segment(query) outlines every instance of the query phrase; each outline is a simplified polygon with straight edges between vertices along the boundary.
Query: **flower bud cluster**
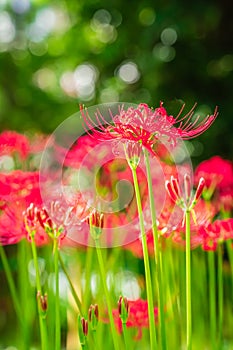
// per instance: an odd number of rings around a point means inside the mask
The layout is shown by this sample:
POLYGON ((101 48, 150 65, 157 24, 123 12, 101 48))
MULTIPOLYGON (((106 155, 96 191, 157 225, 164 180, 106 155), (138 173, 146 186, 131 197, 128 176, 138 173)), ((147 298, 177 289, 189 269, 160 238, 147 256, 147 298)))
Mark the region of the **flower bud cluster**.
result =
POLYGON ((100 213, 94 209, 86 220, 90 227, 90 232, 93 239, 96 240, 98 239, 102 232, 102 230, 104 226, 104 214, 102 213, 100 213))

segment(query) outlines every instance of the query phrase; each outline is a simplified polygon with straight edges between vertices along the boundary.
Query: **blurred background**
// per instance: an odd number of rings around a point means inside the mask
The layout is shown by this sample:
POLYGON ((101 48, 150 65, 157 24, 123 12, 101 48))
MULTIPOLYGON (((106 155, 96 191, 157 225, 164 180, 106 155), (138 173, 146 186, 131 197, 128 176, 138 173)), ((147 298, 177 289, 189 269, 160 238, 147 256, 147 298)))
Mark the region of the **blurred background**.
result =
POLYGON ((215 154, 230 158, 233 147, 232 127, 233 53, 233 35, 232 4, 230 0, 203 1, 199 0, 189 2, 173 0, 167 1, 137 0, 131 1, 115 0, 66 0, 55 1, 41 0, 0 0, 0 114, 1 130, 10 129, 22 132, 31 131, 52 132, 65 119, 79 110, 79 102, 88 106, 108 102, 119 102, 147 103, 151 107, 157 107, 162 100, 170 113, 176 113, 183 102, 187 103, 184 111, 189 111, 195 102, 199 103, 195 113, 202 115, 211 114, 216 106, 219 106, 219 116, 214 124, 207 132, 188 144, 194 164, 215 154))

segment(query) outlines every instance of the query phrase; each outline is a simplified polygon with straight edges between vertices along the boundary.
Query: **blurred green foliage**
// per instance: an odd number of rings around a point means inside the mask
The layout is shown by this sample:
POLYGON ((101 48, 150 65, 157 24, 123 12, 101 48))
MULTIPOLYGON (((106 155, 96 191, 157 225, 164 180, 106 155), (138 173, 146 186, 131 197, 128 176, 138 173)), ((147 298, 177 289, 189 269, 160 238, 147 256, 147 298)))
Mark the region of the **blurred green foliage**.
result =
POLYGON ((162 100, 170 113, 177 113, 178 108, 184 100, 187 112, 194 103, 198 102, 197 113, 204 114, 212 113, 217 104, 219 108, 219 117, 213 126, 202 136, 190 144, 192 154, 198 161, 216 154, 230 158, 233 147, 232 128, 233 52, 233 30, 231 14, 232 2, 228 0, 204 1, 199 0, 190 2, 173 0, 169 1, 136 0, 132 1, 114 0, 79 0, 59 1, 37 0, 0 0, 0 113, 1 129, 7 129, 51 132, 66 118, 79 110, 79 103, 83 103, 87 106, 108 102, 144 102, 155 108, 162 100))

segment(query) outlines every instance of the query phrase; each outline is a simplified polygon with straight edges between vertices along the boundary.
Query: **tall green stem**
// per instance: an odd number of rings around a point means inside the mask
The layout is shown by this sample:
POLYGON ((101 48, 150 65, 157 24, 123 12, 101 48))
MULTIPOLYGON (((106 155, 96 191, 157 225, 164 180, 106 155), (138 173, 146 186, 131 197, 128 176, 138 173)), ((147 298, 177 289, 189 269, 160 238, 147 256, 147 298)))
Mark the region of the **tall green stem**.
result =
POLYGON ((137 176, 135 168, 131 168, 133 177, 135 193, 136 197, 138 211, 140 226, 142 242, 144 262, 145 274, 146 284, 146 288, 148 304, 149 327, 151 348, 153 350, 157 349, 157 342, 155 324, 154 314, 153 297, 151 277, 149 262, 149 257, 147 243, 146 239, 146 235, 143 217, 142 206, 139 187, 137 176))
POLYGON ((191 234, 190 225, 190 211, 188 210, 187 209, 185 214, 186 220, 186 328, 187 326, 186 333, 186 338, 187 350, 191 350, 192 348, 192 320, 191 299, 191 246, 190 242, 191 238, 190 239, 191 234))
POLYGON ((125 350, 130 350, 130 348, 128 338, 128 333, 126 323, 123 323, 122 321, 122 327, 124 339, 125 345, 125 350))
POLYGON ((94 342, 94 346, 96 350, 99 350, 99 345, 97 341, 96 332, 96 330, 92 330, 92 333, 94 342))
POLYGON ((215 259, 214 252, 209 250, 208 255, 208 260, 209 280, 209 309, 210 315, 209 313, 210 319, 210 331, 211 345, 211 349, 214 350, 216 349, 216 290, 215 269, 215 259))
MULTIPOLYGON (((43 350, 47 350, 48 348, 47 329, 46 323, 46 319, 41 310, 40 307, 39 300, 37 303, 38 308, 39 320, 40 329, 41 343, 41 349, 43 350)), ((38 261, 37 251, 35 241, 33 236, 31 236, 31 245, 33 258, 36 276, 36 284, 37 292, 41 293, 42 291, 40 280, 40 273, 38 261)))
POLYGON ((218 246, 218 337, 219 335, 218 344, 218 348, 221 349, 222 347, 222 337, 223 317, 223 261, 222 246, 220 243, 218 246))
POLYGON ((104 292, 107 304, 108 311, 110 324, 112 334, 114 349, 116 350, 120 350, 119 347, 116 330, 116 328, 114 324, 114 321, 112 313, 112 308, 109 294, 106 281, 106 276, 104 263, 100 246, 99 239, 95 239, 96 251, 99 265, 102 282, 103 288, 104 288, 104 292))
POLYGON ((154 254, 155 260, 155 264, 157 272, 156 276, 157 276, 158 299, 159 317, 159 325, 161 341, 161 346, 162 350, 166 350, 166 330, 165 326, 164 307, 164 292, 162 276, 162 254, 161 250, 159 246, 158 235, 158 231, 156 219, 156 211, 154 197, 150 165, 148 150, 144 149, 144 155, 146 168, 148 185, 149 195, 150 206, 152 222, 152 230, 154 243, 154 247, 155 251, 154 254))
POLYGON ((91 290, 91 282, 90 284, 91 278, 92 265, 93 255, 93 251, 94 251, 93 247, 89 246, 88 245, 86 249, 85 270, 85 297, 83 301, 83 309, 86 313, 86 311, 90 304, 91 290))
POLYGON ((227 251, 230 264, 231 274, 231 296, 233 299, 233 257, 232 240, 230 239, 229 238, 226 242, 227 251))
POLYGON ((59 285, 59 253, 58 240, 56 237, 54 240, 54 246, 53 250, 54 254, 54 261, 55 281, 55 350, 60 350, 61 346, 61 339, 60 320, 60 304, 59 285))
POLYGON ((14 281, 11 271, 8 261, 5 251, 4 247, 0 244, 0 256, 2 261, 3 267, 5 273, 9 288, 13 303, 16 314, 21 324, 22 326, 24 322, 23 321, 21 309, 14 281))
POLYGON ((18 274, 19 292, 20 300, 20 304, 23 305, 22 312, 22 316, 24 321, 22 327, 22 346, 23 350, 29 350, 30 344, 30 339, 32 331, 31 326, 31 319, 32 309, 31 311, 32 305, 28 301, 29 295, 29 291, 28 274, 27 265, 29 260, 28 257, 28 243, 25 239, 20 242, 17 245, 18 274))

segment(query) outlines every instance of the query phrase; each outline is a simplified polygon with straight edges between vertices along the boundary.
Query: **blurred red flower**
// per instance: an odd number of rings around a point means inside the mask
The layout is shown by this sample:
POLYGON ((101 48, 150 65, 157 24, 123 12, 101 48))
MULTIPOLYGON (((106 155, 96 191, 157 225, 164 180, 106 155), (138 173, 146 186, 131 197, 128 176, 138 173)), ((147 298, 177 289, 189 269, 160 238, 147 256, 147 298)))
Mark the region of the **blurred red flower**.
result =
POLYGON ((18 133, 14 131, 10 131, 6 130, 8 131, 3 131, 0 135, 0 155, 12 155, 16 153, 18 153, 21 159, 24 160, 26 159, 29 153, 29 151, 30 147, 28 138, 24 135, 18 133))
POLYGON ((224 159, 219 156, 215 156, 211 158, 200 163, 197 167, 195 171, 195 183, 197 184, 200 178, 204 177, 206 184, 208 188, 212 187, 220 189, 222 189, 233 185, 233 164, 231 161, 227 160, 224 159))
MULTIPOLYGON (((141 299, 137 299, 132 301, 128 300, 129 310, 128 319, 126 325, 129 328, 133 327, 137 328, 138 332, 136 338, 138 340, 141 338, 142 334, 142 328, 148 328, 149 324, 148 311, 148 302, 145 300, 141 299)), ((121 318, 120 318, 118 309, 114 309, 113 314, 118 331, 121 332, 122 330, 122 323, 121 318)), ((155 322, 158 322, 158 309, 156 306, 154 309, 155 322)))

